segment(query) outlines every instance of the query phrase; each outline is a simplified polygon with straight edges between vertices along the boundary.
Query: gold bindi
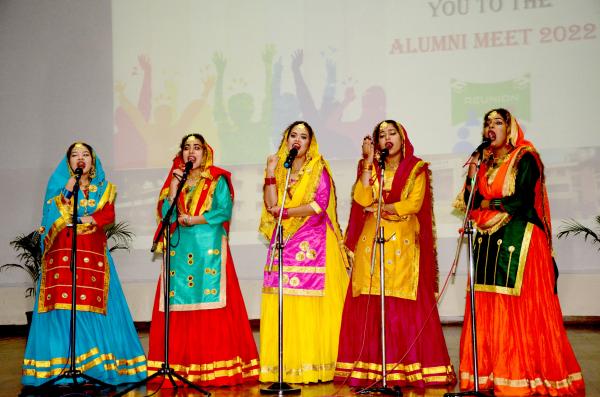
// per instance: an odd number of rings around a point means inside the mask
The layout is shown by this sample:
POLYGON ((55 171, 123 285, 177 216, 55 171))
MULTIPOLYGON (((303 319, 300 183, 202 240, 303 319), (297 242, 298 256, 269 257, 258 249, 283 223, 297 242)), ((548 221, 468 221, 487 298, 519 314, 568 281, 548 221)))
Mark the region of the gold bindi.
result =
POLYGON ((191 134, 186 138, 185 143, 191 143, 189 144, 193 143, 193 141, 197 139, 193 134, 191 134))

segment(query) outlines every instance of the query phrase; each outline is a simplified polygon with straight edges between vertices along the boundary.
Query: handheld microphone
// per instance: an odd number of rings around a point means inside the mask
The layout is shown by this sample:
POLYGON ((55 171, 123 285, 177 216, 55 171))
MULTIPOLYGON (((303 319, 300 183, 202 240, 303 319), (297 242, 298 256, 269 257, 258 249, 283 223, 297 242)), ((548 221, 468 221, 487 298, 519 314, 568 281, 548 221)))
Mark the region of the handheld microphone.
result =
POLYGON ((482 143, 473 151, 472 156, 476 154, 477 153, 481 153, 483 150, 491 145, 492 141, 490 138, 485 137, 482 139, 482 143))
POLYGON ((185 173, 189 173, 193 166, 193 162, 192 161, 188 161, 185 163, 185 167, 184 171, 185 173))
POLYGON ((284 168, 288 169, 291 168, 293 162, 298 153, 298 149, 294 147, 289 151, 289 153, 284 163, 284 168))

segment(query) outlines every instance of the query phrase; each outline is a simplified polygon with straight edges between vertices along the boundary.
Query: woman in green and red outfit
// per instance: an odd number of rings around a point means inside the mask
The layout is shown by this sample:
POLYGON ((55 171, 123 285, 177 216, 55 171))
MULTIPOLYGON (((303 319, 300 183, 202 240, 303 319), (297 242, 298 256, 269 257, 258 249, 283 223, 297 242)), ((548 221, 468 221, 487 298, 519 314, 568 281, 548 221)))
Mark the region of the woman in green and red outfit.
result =
MULTIPOLYGON (((556 290, 556 269, 552 255, 552 238, 550 216, 542 162, 538 153, 531 142, 527 141, 515 118, 506 109, 494 109, 486 113, 483 122, 483 137, 491 139, 491 145, 483 154, 471 216, 477 228, 473 249, 475 260, 475 298, 477 325, 479 387, 483 389, 493 389, 496 395, 575 395, 583 392, 585 387, 581 372, 564 328, 561 310, 556 290)), ((470 299, 468 294, 460 346, 460 389, 474 389, 470 308, 470 299)), ((471 187, 467 185, 455 205, 464 209, 471 187)), ((477 153, 469 160, 468 181, 476 173, 477 153)))
MULTIPOLYGON (((256 381, 259 373, 258 355, 252 334, 229 246, 228 235, 233 203, 233 190, 230 173, 213 165, 213 150, 200 134, 190 134, 183 137, 179 152, 173 161, 172 167, 160 193, 157 212, 159 218, 165 215, 173 200, 181 180, 186 163, 191 161, 192 167, 177 202, 177 214, 173 213, 171 247, 167 250, 170 257, 170 279, 169 302, 170 308, 169 361, 173 369, 191 381, 204 386, 218 386, 233 385, 256 381)), ((152 374, 160 369, 164 361, 164 320, 163 281, 159 278, 154 306, 150 331, 148 362, 148 372, 152 374)))

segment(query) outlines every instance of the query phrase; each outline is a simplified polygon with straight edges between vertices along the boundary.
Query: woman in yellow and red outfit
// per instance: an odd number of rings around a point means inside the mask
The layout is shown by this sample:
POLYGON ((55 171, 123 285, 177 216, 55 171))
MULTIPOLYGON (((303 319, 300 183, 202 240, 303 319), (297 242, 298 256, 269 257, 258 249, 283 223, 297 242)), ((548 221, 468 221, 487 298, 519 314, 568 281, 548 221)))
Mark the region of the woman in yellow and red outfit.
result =
POLYGON ((346 381, 351 386, 369 386, 382 378, 381 317, 379 263, 379 252, 372 253, 376 230, 376 213, 380 182, 383 183, 382 224, 386 238, 384 252, 386 328, 386 380, 389 385, 423 387, 454 384, 456 380, 442 331, 435 297, 438 287, 438 275, 430 172, 427 163, 415 156, 413 147, 404 128, 395 120, 383 120, 375 126, 372 137, 366 136, 363 142, 363 158, 359 163, 356 182, 353 189, 353 202, 345 240, 346 246, 354 258, 351 283, 348 289, 342 319, 335 381, 346 381), (379 177, 380 169, 373 155, 387 148, 389 152, 382 182, 379 177), (375 254, 376 267, 371 275, 371 258, 375 254))
MULTIPOLYGON (((491 145, 483 154, 471 216, 477 228, 473 249, 475 260, 475 304, 477 322, 478 362, 478 382, 481 389, 493 389, 496 395, 576 395, 584 391, 584 383, 580 369, 564 329, 561 309, 556 291, 556 268, 552 256, 551 223, 542 162, 534 146, 526 139, 517 121, 506 109, 492 109, 483 118, 483 137, 491 139, 491 145)), ((470 299, 468 294, 460 346, 460 389, 473 389, 474 383, 470 310, 470 299)), ((464 209, 471 186, 467 186, 455 205, 464 209)), ((478 153, 469 160, 468 181, 475 173, 478 153)))

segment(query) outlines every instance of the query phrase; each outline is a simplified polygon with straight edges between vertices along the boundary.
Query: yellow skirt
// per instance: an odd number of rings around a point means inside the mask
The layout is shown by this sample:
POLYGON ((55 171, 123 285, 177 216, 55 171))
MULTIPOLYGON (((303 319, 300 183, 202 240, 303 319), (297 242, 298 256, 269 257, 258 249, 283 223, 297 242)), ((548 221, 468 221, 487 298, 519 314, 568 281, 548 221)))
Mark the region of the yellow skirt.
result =
MULTIPOLYGON (((338 342, 343 306, 349 279, 343 261, 341 252, 334 233, 327 226, 326 254, 327 252, 324 296, 317 297, 284 295, 283 314, 283 381, 291 383, 305 383, 333 380, 338 350, 338 342)), ((261 366, 259 380, 263 382, 278 382, 278 294, 263 293, 261 307, 260 338, 260 362, 261 366)))

